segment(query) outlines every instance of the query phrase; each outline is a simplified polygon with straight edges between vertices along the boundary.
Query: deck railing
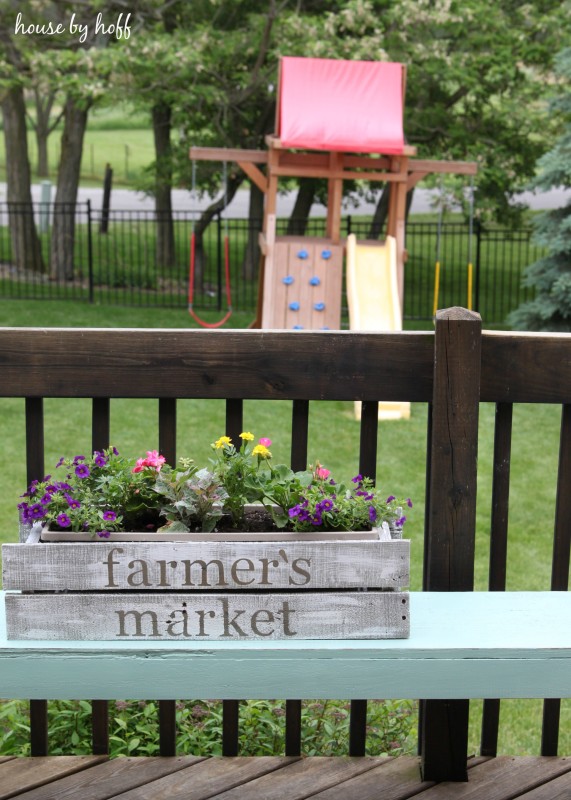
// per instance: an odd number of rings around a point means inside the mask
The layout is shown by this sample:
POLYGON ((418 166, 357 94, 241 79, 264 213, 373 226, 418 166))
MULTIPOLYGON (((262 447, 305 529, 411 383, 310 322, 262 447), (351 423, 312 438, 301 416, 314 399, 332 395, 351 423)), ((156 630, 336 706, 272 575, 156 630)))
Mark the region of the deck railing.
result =
MULTIPOLYGON (((474 582, 479 403, 495 403, 489 591, 506 590, 507 548, 511 445, 514 403, 555 404, 562 407, 553 543, 552 591, 567 591, 570 559, 571 520, 571 335, 528 335, 482 332, 479 316, 463 309, 451 309, 437 314, 435 333, 277 332, 253 331, 60 330, 0 329, 1 396, 25 398, 28 479, 43 475, 45 450, 44 398, 92 397, 91 443, 94 450, 109 446, 113 403, 116 398, 152 398, 157 400, 158 448, 172 464, 177 458, 177 401, 187 398, 225 401, 225 433, 237 440, 244 424, 244 401, 253 400, 291 401, 291 464, 294 469, 306 468, 312 403, 327 400, 362 400, 359 440, 359 471, 376 479, 378 447, 378 401, 408 401, 427 405, 426 496, 423 591, 472 591, 474 582)), ((465 763, 469 701, 444 699, 421 702, 420 746, 424 758, 447 769, 465 763)), ((350 755, 366 753, 367 699, 358 697, 351 702, 350 755)), ((542 732, 542 755, 556 755, 558 747, 560 700, 545 699, 542 732)), ((493 756, 497 751, 500 701, 487 699, 484 706, 481 753, 493 756)), ((239 701, 226 699, 223 706, 223 754, 237 755, 239 736, 239 701)), ((41 699, 31 702, 32 754, 48 753, 47 703, 41 699)), ((160 702, 160 753, 172 756, 176 749, 175 699, 160 702)), ((109 748, 108 703, 100 700, 93 702, 93 753, 107 753, 109 748)), ((286 708, 286 755, 300 753, 301 702, 290 698, 286 708)))

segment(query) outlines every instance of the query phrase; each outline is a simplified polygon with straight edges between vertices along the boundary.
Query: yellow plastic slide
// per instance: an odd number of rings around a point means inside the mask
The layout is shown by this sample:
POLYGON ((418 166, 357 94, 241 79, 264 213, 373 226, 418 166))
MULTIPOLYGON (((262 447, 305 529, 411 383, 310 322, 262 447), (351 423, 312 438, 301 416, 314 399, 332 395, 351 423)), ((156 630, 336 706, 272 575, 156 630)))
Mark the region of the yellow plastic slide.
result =
MULTIPOLYGON (((366 331, 393 331, 402 330, 402 317, 398 292, 396 254, 396 240, 388 235, 384 244, 379 242, 368 242, 357 244, 355 234, 350 234, 347 240, 346 261, 347 295, 351 330, 366 331)), ((381 402, 379 406, 379 419, 391 419, 410 418, 410 402, 381 402)), ((360 403, 355 403, 355 415, 360 418, 360 403)))

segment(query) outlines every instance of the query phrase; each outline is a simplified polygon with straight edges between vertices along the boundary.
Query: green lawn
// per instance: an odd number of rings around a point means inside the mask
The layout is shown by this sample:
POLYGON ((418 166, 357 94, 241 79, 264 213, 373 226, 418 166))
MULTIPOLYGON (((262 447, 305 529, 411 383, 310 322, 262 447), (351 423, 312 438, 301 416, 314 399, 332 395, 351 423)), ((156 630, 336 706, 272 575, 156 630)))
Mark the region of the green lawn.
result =
MULTIPOLYGON (((549 406, 519 405, 515 408, 510 511, 508 590, 549 589, 560 410, 549 406)), ((415 503, 407 524, 407 534, 412 539, 411 589, 420 590, 423 544, 426 432, 426 407, 413 404, 411 420, 381 423, 379 433, 378 483, 389 493, 412 498, 415 503)), ((165 327, 194 327, 185 310, 152 312, 130 308, 111 308, 55 301, 51 303, 0 301, 0 319, 2 326, 165 327)), ((350 402, 311 403, 309 459, 318 459, 340 479, 346 480, 356 473, 359 430, 350 402)), ((0 466, 0 480, 3 490, 0 496, 0 541, 17 540, 16 503, 25 486, 23 455, 24 451, 23 400, 1 398, 0 403, 0 433, 4 454, 0 466)), ((46 467, 49 472, 60 456, 90 450, 89 400, 46 400, 46 467)), ((489 547, 494 408, 488 404, 481 406, 476 561, 476 589, 486 590, 489 547)), ((179 452, 202 462, 208 457, 210 443, 224 432, 224 405, 222 401, 179 401, 179 452)), ((157 404, 153 401, 112 401, 112 441, 123 453, 136 455, 157 446, 157 404)), ((514 754, 539 753, 539 701, 511 701, 503 704, 500 750, 514 754)), ((273 440, 272 450, 277 461, 287 461, 290 447, 289 428, 290 403, 249 401, 245 403, 245 428, 273 440)), ((564 725, 571 712, 571 704, 564 702, 560 749, 562 753, 571 752, 571 725, 564 725)), ((481 704, 475 703, 470 748, 477 752, 479 735, 476 728, 481 704)), ((247 326, 250 315, 235 315, 233 325, 247 326)))

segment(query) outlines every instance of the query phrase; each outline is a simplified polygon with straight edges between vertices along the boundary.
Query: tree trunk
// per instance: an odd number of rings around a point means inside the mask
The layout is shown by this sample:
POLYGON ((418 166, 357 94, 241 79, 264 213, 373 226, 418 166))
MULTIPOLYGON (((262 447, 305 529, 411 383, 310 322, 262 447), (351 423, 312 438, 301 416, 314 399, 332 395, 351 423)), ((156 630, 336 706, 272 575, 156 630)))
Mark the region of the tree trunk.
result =
POLYGON ((301 236, 305 235, 309 216, 315 195, 317 180, 313 178, 301 179, 293 210, 288 221, 287 235, 297 235, 301 236))
POLYGON ((169 268, 175 264, 175 247, 171 192, 172 184, 172 152, 171 143, 172 109, 170 104, 164 101, 160 101, 152 107, 152 116, 155 150, 155 198, 156 220, 156 260, 158 268, 169 268))
POLYGON ((264 206, 264 194, 253 182, 250 187, 249 208, 248 220, 249 218, 248 237, 242 267, 242 275, 245 280, 254 280, 259 265, 260 255, 258 240, 259 233, 262 229, 263 214, 264 206))
POLYGON ((60 280, 73 280, 74 270, 75 214, 84 137, 88 115, 89 106, 78 106, 72 98, 67 98, 64 111, 64 128, 61 141, 61 155, 55 201, 51 246, 51 273, 53 278, 60 280))
POLYGON ((25 105, 22 87, 16 87, 6 91, 2 101, 5 143, 7 182, 7 193, 12 255, 12 262, 18 270, 44 271, 40 242, 35 225, 31 192, 31 177, 27 146, 25 105))
MULTIPOLYGON (((368 239, 379 239, 386 225, 388 214, 391 183, 385 183, 378 202, 375 211, 368 234, 368 239)), ((408 220, 409 213, 414 193, 414 188, 407 193, 406 203, 405 220, 408 220)))
POLYGON ((48 138, 57 123, 57 121, 50 125, 50 119, 56 92, 50 92, 44 101, 39 91, 34 89, 36 116, 34 126, 38 155, 37 168, 36 170, 38 177, 49 178, 48 138))

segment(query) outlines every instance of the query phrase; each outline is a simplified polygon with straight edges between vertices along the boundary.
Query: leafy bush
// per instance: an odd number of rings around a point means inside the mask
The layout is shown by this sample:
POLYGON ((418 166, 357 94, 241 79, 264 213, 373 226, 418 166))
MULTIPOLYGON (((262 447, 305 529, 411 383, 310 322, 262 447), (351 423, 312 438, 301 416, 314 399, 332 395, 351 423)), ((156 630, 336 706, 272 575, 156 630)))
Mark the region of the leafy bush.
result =
MULTIPOLYGON (((110 704, 110 756, 151 756, 159 754, 158 702, 142 701, 115 701, 110 704)), ((399 755, 413 752, 415 744, 416 707, 412 701, 370 701, 367 730, 368 755, 399 755)), ((306 701, 302 708, 302 754, 328 756, 347 755, 349 736, 349 704, 341 701, 306 701)), ((241 756, 255 756, 278 754, 284 752, 285 730, 285 701, 241 701, 239 746, 241 756)), ((177 703, 177 747, 179 754, 222 755, 222 703, 218 701, 188 701, 177 703)), ((91 703, 83 701, 52 701, 48 706, 50 755, 83 755, 91 753, 91 703)), ((28 703, 21 701, 0 701, 0 751, 1 755, 30 756, 28 703)))

